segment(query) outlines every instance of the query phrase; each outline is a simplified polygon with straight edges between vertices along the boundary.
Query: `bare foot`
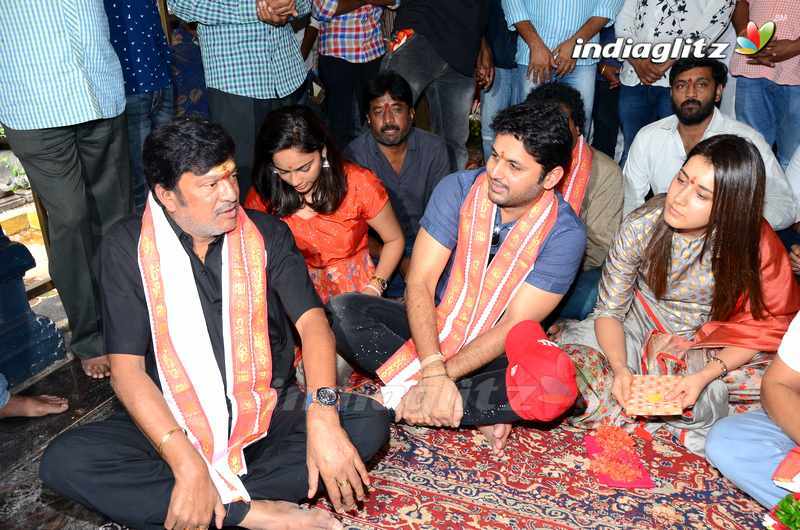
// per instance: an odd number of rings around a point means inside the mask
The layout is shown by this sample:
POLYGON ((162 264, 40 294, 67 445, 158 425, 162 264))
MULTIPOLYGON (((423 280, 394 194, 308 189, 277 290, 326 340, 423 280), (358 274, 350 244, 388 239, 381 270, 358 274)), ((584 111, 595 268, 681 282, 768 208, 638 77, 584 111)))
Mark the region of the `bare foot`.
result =
POLYGON ((86 359, 81 359, 81 362, 83 369, 87 376, 97 379, 101 379, 110 376, 110 367, 109 360, 107 355, 100 356, 86 359))
POLYGON ((478 426, 479 431, 483 434, 492 447, 494 452, 498 453, 504 449, 512 429, 510 424, 497 424, 493 425, 478 426))
POLYGON ((21 396, 15 395, 10 398, 8 402, 0 411, 0 418, 5 417, 38 417, 53 414, 62 413, 68 409, 68 400, 62 397, 46 395, 34 396, 21 396))
POLYGON ((250 530, 297 530, 308 529, 331 530, 343 530, 343 525, 330 513, 315 508, 311 509, 304 509, 296 504, 282 501, 253 500, 249 511, 240 525, 250 530))

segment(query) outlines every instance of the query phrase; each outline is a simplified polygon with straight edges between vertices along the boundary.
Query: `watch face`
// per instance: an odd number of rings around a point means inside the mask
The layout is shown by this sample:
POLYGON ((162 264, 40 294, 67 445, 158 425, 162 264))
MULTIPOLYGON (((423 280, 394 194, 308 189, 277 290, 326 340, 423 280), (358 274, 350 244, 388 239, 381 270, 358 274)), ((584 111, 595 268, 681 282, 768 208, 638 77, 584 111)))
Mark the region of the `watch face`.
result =
POLYGON ((322 387, 317 390, 317 399, 320 404, 330 406, 335 405, 338 399, 338 393, 336 389, 328 387, 322 387))

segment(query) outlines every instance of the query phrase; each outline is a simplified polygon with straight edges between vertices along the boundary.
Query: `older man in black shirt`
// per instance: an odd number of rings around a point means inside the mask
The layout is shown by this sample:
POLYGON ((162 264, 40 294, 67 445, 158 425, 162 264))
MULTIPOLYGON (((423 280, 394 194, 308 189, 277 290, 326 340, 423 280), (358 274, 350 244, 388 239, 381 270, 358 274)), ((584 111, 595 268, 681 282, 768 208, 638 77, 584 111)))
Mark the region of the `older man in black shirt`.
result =
MULTIPOLYGON (((368 83, 365 89, 368 129, 348 145, 344 153, 345 157, 373 171, 381 180, 387 189, 392 206, 404 232, 406 248, 398 271, 405 275, 421 218, 434 187, 443 177, 451 172, 446 143, 440 136, 413 127, 414 114, 412 90, 407 81, 394 71, 384 71, 368 83)), ((395 274, 385 294, 389 296, 402 296, 404 285, 400 274, 395 274)))
POLYGON ((340 393, 335 389, 334 344, 328 322, 288 227, 276 218, 240 209, 232 140, 221 127, 203 120, 179 120, 154 132, 145 142, 144 159, 151 196, 143 218, 126 218, 108 233, 101 249, 101 285, 104 301, 104 333, 114 388, 127 413, 69 431, 55 440, 44 454, 40 470, 44 482, 65 495, 127 525, 138 528, 192 529, 236 525, 246 528, 342 528, 338 521, 326 512, 300 510, 296 503, 315 495, 320 475, 336 511, 354 508, 369 481, 364 464, 388 439, 388 418, 385 410, 370 399, 340 393), (304 396, 293 383, 292 362, 294 354, 293 325, 303 345, 308 395, 304 396))

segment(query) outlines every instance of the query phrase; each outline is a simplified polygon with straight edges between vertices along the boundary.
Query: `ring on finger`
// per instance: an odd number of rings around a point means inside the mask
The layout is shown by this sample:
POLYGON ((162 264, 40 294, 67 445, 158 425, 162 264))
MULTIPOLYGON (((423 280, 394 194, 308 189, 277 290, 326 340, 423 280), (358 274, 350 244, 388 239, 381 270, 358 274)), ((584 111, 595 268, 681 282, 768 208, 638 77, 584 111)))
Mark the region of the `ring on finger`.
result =
POLYGON ((341 488, 347 485, 349 485, 349 481, 346 479, 340 479, 342 480, 337 479, 337 483, 339 486, 341 488))

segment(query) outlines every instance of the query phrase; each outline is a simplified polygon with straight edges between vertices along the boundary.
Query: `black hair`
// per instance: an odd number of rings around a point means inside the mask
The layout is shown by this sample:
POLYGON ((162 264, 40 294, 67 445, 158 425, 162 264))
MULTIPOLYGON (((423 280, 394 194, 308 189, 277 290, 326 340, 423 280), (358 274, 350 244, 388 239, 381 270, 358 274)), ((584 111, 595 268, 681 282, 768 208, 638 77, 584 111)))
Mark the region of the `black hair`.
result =
POLYGON ((552 101, 534 101, 509 107, 497 113, 491 125, 496 135, 503 134, 511 135, 522 143, 526 151, 543 167, 544 171, 540 180, 553 169, 560 166, 566 171, 570 168, 573 141, 565 114, 559 104, 552 101))
POLYGON ((282 180, 274 171, 273 162, 274 154, 285 149, 295 148, 305 153, 325 152, 329 167, 321 167, 319 175, 311 190, 311 200, 308 205, 317 212, 325 214, 331 213, 339 207, 347 192, 347 183, 342 157, 329 133, 318 116, 308 106, 294 105, 272 111, 266 117, 256 140, 254 168, 254 185, 257 191, 270 205, 272 212, 281 217, 294 213, 303 206, 303 198, 292 186, 282 180))
POLYGON ((727 82, 727 78, 728 70, 724 63, 718 60, 709 58, 699 58, 691 57, 677 60, 671 67, 669 75, 669 82, 672 87, 677 76, 686 71, 695 68, 710 68, 712 72, 712 76, 717 86, 725 86, 727 82))
POLYGON ((566 107, 576 128, 581 132, 584 128, 586 120, 583 99, 579 91, 572 87, 564 83, 558 82, 545 83, 532 90, 528 95, 525 101, 526 105, 535 101, 550 100, 556 102, 566 107))
POLYGON ((402 76, 391 70, 387 70, 380 73, 366 84, 363 105, 363 107, 368 114, 370 105, 373 100, 379 98, 388 93, 394 100, 401 101, 407 104, 410 109, 413 108, 413 93, 410 85, 402 76))
POLYGON ((189 171, 197 175, 202 175, 233 157, 235 152, 234 142, 221 125, 196 117, 184 117, 175 119, 151 132, 145 140, 142 153, 144 174, 151 190, 155 190, 156 185, 160 185, 167 190, 174 190, 182 174, 189 171))

